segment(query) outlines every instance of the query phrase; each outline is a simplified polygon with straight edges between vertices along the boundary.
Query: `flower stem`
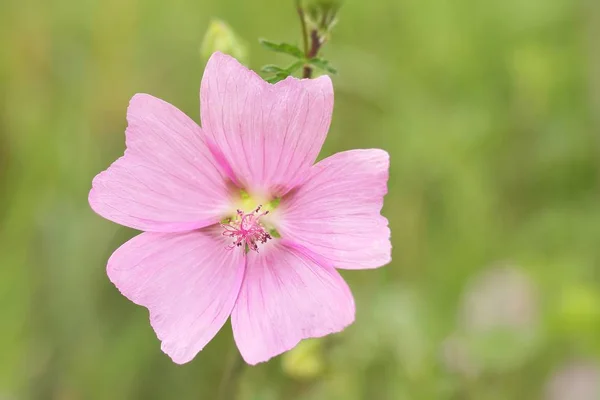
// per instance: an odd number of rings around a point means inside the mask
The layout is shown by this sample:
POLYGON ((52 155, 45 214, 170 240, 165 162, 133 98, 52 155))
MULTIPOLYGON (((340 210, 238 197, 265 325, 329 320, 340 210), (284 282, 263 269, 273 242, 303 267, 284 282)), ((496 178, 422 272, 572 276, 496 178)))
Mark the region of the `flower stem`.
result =
POLYGON ((306 22, 304 10, 301 4, 301 0, 296 0, 295 2, 298 15, 299 15, 301 26, 303 41, 303 47, 305 55, 307 55, 309 51, 308 44, 308 38, 306 22))
MULTIPOLYGON (((302 33, 304 54, 307 61, 317 57, 317 56, 322 44, 318 30, 313 28, 309 31, 307 28, 305 13, 300 0, 296 0, 295 2, 298 15, 299 15, 302 33)), ((302 78, 311 78, 313 69, 311 65, 305 63, 303 70, 302 78)))
MULTIPOLYGON (((322 44, 317 30, 312 30, 310 35, 311 43, 310 49, 306 55, 306 58, 309 60, 315 58, 317 56, 322 44)), ((312 67, 309 65, 305 65, 303 72, 303 78, 311 78, 312 74, 312 67)))
POLYGON ((231 346, 227 362, 219 386, 217 400, 230 400, 235 399, 238 385, 238 379, 241 373, 243 365, 241 358, 235 346, 231 346))

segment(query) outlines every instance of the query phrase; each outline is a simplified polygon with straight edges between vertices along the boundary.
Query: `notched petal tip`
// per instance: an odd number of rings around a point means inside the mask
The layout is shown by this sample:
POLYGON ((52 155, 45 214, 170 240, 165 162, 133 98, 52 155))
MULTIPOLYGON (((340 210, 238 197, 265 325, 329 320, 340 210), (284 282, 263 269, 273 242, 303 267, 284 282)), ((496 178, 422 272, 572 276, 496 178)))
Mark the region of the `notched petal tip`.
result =
POLYGON ((126 148, 124 155, 95 177, 92 184, 93 188, 88 197, 92 209, 101 216, 119 224, 144 231, 169 232, 192 230, 215 223, 222 211, 229 207, 229 192, 224 174, 203 140, 201 129, 191 118, 171 104, 148 94, 138 93, 131 98, 127 111, 126 148))
POLYGON ((192 360, 218 332, 229 316, 237 298, 244 273, 244 256, 238 252, 223 253, 222 248, 224 241, 214 230, 205 230, 174 234, 144 233, 135 237, 116 250, 108 261, 107 270, 108 277, 121 293, 131 301, 149 310, 150 323, 161 343, 161 348, 176 364, 183 364, 192 360))
POLYGON ((303 90, 309 94, 315 95, 313 94, 321 93, 327 99, 333 102, 334 93, 332 79, 327 75, 323 75, 312 79, 304 78, 300 79, 292 76, 289 76, 283 80, 271 85, 276 90, 289 90, 294 88, 303 90))
POLYGON ((281 227, 282 235, 302 244, 327 260, 337 268, 346 269, 363 269, 378 268, 390 262, 391 258, 390 230, 387 219, 380 214, 387 191, 387 183, 389 172, 389 154, 381 149, 362 149, 338 153, 321 161, 314 166, 308 180, 282 204, 281 219, 281 227))
POLYGON ((149 323, 161 344, 160 347, 162 352, 170 358, 174 364, 182 365, 192 361, 195 357, 204 347, 191 351, 186 347, 182 349, 177 347, 177 343, 171 343, 164 333, 164 329, 161 327, 160 318, 151 305, 147 304, 139 299, 141 293, 133 293, 125 288, 122 281, 123 279, 122 274, 126 273, 129 265, 119 268, 119 258, 114 256, 120 251, 118 249, 108 260, 106 269, 109 280, 123 296, 135 304, 147 309, 149 323))
POLYGON ((340 332, 353 323, 355 316, 354 300, 349 287, 334 268, 320 265, 297 248, 290 247, 282 242, 273 245, 259 255, 250 253, 247 257, 247 273, 231 317, 235 341, 245 361, 253 365, 266 361, 293 348, 303 339, 322 337, 332 333, 340 332))
POLYGON ((281 196, 301 182, 316 158, 329 129, 333 108, 333 88, 330 78, 325 76, 314 79, 299 79, 290 77, 274 85, 269 84, 253 71, 242 65, 232 57, 221 53, 214 53, 206 65, 200 88, 200 99, 202 128, 206 137, 218 151, 212 153, 221 155, 221 164, 229 166, 227 174, 232 181, 249 190, 281 196))
POLYGON ((355 312, 353 311, 352 318, 344 325, 340 325, 338 329, 321 334, 309 335, 298 337, 292 341, 288 341, 284 344, 275 352, 270 354, 264 353, 258 357, 239 352, 246 363, 252 366, 267 362, 293 349, 300 344, 303 340, 314 339, 318 339, 333 334, 341 333, 355 322, 355 312))
POLYGON ((325 92, 329 93, 330 92, 333 96, 333 83, 329 75, 322 75, 318 77, 310 79, 302 79, 301 81, 305 83, 309 84, 315 87, 318 87, 325 92))
POLYGON ((265 81, 254 71, 241 64, 238 60, 231 56, 217 51, 211 55, 206 65, 202 79, 201 86, 201 93, 202 91, 202 86, 211 81, 214 80, 216 81, 223 78, 227 79, 228 76, 233 74, 242 76, 251 81, 261 82, 266 88, 269 84, 265 81))

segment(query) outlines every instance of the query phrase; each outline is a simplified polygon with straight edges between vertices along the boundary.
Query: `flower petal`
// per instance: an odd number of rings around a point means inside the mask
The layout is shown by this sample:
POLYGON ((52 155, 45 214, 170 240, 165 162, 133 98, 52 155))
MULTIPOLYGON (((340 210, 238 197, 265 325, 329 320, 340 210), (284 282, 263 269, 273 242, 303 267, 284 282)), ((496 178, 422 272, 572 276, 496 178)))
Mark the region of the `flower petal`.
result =
POLYGON ((133 228, 147 231, 170 232, 191 230, 218 222, 227 209, 229 201, 225 175, 221 173, 203 140, 200 128, 196 123, 175 107, 150 95, 138 94, 131 99, 127 114, 128 124, 126 135, 127 150, 124 155, 103 172, 95 177, 89 196, 90 206, 100 215, 114 222, 133 228))
POLYGON ((162 344, 161 349, 177 363, 187 363, 212 339, 229 317, 239 292, 244 272, 244 257, 242 251, 227 251, 225 241, 213 227, 202 230, 182 233, 143 233, 135 237, 116 250, 109 260, 107 270, 109 278, 122 293, 133 302, 148 308, 150 313, 150 322, 162 344))
POLYGON ((216 53, 210 59, 205 70, 201 87, 201 114, 203 130, 212 143, 215 157, 227 163, 238 185, 248 190, 276 196, 281 196, 302 181, 318 155, 329 128, 333 106, 333 90, 330 78, 325 75, 316 79, 300 80, 290 77, 272 86, 227 55, 216 53))
POLYGON ((244 282, 232 314, 232 326, 236 343, 245 361, 254 364, 265 361, 292 348, 302 339, 313 337, 319 337, 342 330, 354 321, 355 310, 353 297, 346 283, 335 269, 318 265, 315 259, 300 247, 280 241, 263 247, 260 254, 252 251, 247 254, 247 264, 244 282))
POLYGON ((280 216, 279 233, 284 237, 299 243, 328 260, 328 264, 333 265, 337 268, 352 269, 374 268, 387 264, 391 259, 391 242, 387 219, 380 215, 384 196, 387 192, 387 184, 389 164, 389 156, 385 151, 377 149, 355 150, 338 153, 317 163, 313 168, 305 184, 282 200, 278 212, 280 216))

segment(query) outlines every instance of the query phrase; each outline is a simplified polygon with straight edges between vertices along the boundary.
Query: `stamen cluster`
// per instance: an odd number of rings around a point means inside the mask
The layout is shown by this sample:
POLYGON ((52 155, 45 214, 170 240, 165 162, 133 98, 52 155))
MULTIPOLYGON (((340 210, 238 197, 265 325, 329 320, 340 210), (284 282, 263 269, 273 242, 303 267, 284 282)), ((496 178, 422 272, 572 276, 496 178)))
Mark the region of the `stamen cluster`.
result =
POLYGON ((225 229, 223 236, 234 238, 234 242, 226 248, 231 249, 236 247, 240 247, 245 244, 251 250, 258 252, 258 243, 265 243, 273 237, 270 234, 259 221, 261 217, 267 215, 269 211, 260 212, 262 207, 260 204, 256 209, 249 213, 245 213, 241 210, 237 210, 235 218, 229 218, 226 223, 219 224, 225 229))

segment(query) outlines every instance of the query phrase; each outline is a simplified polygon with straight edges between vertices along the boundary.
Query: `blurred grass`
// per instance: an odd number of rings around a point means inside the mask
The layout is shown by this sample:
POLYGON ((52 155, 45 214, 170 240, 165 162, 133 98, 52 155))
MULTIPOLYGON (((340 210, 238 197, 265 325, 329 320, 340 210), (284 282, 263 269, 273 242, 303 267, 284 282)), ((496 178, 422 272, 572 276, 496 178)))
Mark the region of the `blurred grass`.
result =
MULTIPOLYGON (((336 102, 333 124, 321 157, 346 149, 380 147, 389 151, 393 160, 384 214, 390 219, 394 245, 393 262, 382 270, 344 272, 355 294, 358 308, 356 324, 322 345, 324 372, 309 380, 298 379, 276 359, 267 364, 241 369, 238 398, 252 400, 289 399, 541 399, 547 379, 562 364, 579 357, 597 363, 600 352, 600 246, 599 159, 600 141, 600 2, 563 0, 513 0, 482 2, 475 0, 384 0, 376 2, 345 1, 332 42, 324 52, 340 72, 334 79, 336 102), (482 363, 474 376, 455 370, 443 358, 444 340, 461 330, 460 314, 465 291, 474 276, 499 262, 510 262, 534 283, 537 298, 536 341, 530 353, 500 371, 482 363)), ((298 42, 298 27, 291 1, 125 0, 7 0, 0 8, 0 399, 214 399, 233 343, 228 325, 190 365, 176 366, 163 355, 147 321, 146 311, 126 301, 109 282, 103 269, 110 253, 135 233, 94 216, 86 201, 92 178, 123 152, 126 103, 135 92, 147 92, 171 102, 198 121, 198 88, 204 65, 198 50, 210 17, 223 18, 250 44, 250 65, 254 68, 282 60, 258 47, 257 37, 298 42)), ((501 344, 485 339, 483 353, 493 353, 501 344)))

